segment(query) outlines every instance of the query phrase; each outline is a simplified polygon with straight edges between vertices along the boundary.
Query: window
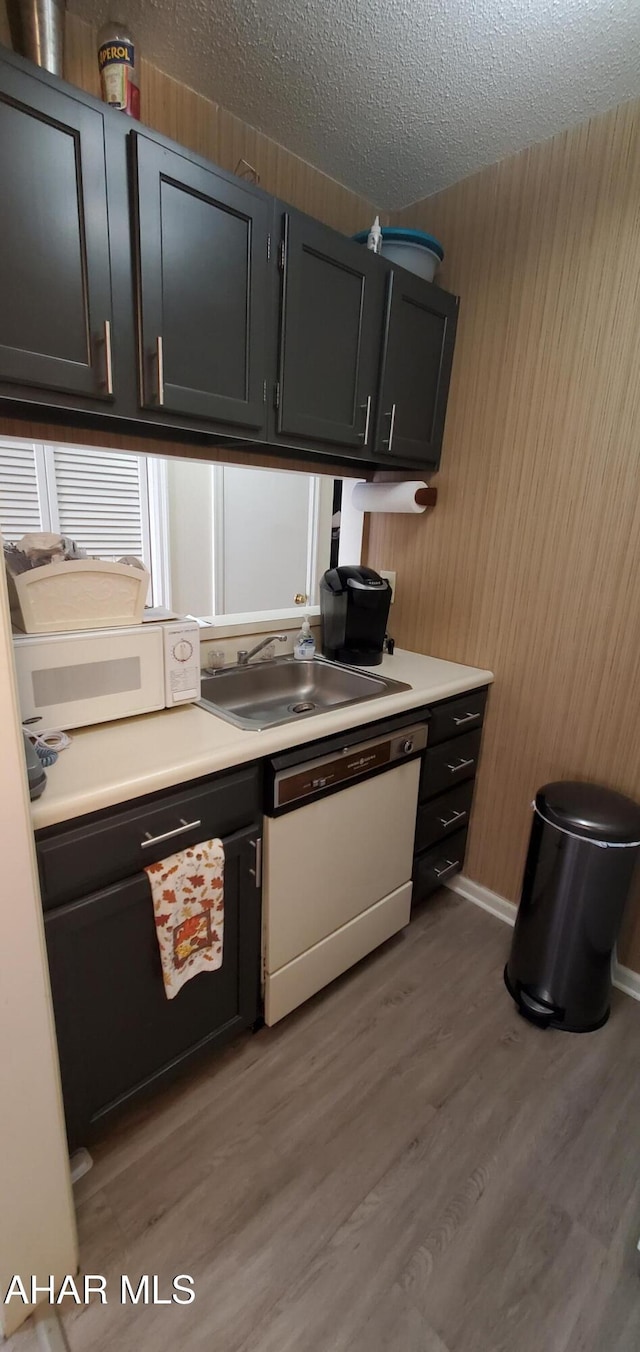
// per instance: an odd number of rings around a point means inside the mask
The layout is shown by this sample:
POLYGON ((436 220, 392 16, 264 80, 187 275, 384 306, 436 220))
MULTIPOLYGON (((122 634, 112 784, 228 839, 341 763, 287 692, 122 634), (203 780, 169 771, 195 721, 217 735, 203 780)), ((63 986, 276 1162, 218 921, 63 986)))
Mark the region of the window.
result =
MULTIPOLYGON (((30 531, 50 531, 70 537, 91 556, 116 560, 128 554, 141 558, 152 573, 149 467, 145 458, 131 453, 47 445, 38 443, 1 441, 0 446, 0 530, 5 541, 14 542, 30 531)), ((160 588, 154 585, 149 600, 156 604, 164 603, 160 588)))
POLYGON ((130 553, 149 561, 149 534, 146 465, 144 459, 133 454, 70 449, 29 443, 5 443, 0 446, 0 526, 5 541, 15 541, 29 531, 54 531, 71 538, 89 554, 112 560, 130 553))
POLYGON ((74 539, 89 555, 115 559, 131 554, 142 559, 152 574, 149 603, 228 624, 259 618, 282 619, 318 609, 318 584, 323 571, 330 566, 332 530, 336 496, 332 478, 301 473, 215 465, 208 462, 140 456, 127 452, 17 441, 0 441, 0 528, 5 541, 15 541, 28 531, 55 531, 74 539))

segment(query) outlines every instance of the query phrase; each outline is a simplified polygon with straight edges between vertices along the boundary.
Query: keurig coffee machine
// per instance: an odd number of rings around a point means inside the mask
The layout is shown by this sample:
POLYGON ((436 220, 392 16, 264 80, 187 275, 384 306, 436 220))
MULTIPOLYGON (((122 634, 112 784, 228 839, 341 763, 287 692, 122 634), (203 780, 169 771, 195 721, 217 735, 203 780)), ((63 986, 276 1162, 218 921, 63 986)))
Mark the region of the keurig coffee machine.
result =
POLYGON ((325 572, 320 584, 320 597, 322 628, 322 650, 325 657, 341 662, 361 666, 374 666, 381 663, 392 590, 387 579, 383 579, 374 570, 360 566, 342 566, 325 572))

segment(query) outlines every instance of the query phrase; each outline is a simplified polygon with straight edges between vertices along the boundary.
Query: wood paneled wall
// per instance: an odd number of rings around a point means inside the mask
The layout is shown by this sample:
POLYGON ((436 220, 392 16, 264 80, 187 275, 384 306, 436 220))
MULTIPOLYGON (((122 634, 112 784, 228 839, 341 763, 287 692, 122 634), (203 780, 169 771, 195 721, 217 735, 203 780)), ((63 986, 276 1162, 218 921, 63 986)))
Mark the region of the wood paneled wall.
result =
MULTIPOLYGON (((352 233, 369 225, 375 212, 372 204, 251 127, 213 101, 184 86, 143 59, 141 65, 141 121, 233 173, 242 158, 255 168, 263 188, 344 233, 352 233)), ((96 36, 92 28, 76 16, 67 11, 65 33, 65 78, 71 83, 99 97, 96 36)), ((11 47, 6 0, 0 0, 0 43, 11 47)))
MULTIPOLYGON (((447 255, 442 284, 460 293, 461 310, 437 507, 425 517, 378 517, 370 520, 369 563, 399 573, 391 629, 402 646, 495 670, 465 872, 474 880, 517 902, 535 789, 548 780, 573 777, 598 781, 640 798, 640 101, 634 102, 502 162, 398 214, 398 221, 431 230, 443 241, 447 255)), ((640 903, 639 896, 628 910, 620 960, 640 971, 640 903)))

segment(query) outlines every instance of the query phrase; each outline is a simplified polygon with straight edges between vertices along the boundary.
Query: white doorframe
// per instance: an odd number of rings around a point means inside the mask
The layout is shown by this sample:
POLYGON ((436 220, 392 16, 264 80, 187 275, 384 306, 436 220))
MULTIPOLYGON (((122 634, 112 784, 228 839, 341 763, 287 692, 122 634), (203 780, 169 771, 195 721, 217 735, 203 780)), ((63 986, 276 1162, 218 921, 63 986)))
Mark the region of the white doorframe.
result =
MULTIPOLYGON (((2 1223, 0 1227, 0 1289, 4 1294, 14 1273, 26 1280, 34 1273, 42 1285, 52 1273, 57 1286, 65 1274, 77 1271, 78 1252, 41 905, 24 764, 24 751, 15 684, 7 591, 4 570, 0 582, 0 718, 3 730, 0 787, 0 851, 3 859, 2 904, 0 908, 0 1045, 0 1091, 3 1106, 0 1121, 0 1196, 2 1200, 2 1223)), ((17 1298, 0 1307, 0 1329, 9 1337, 31 1312, 17 1298)))

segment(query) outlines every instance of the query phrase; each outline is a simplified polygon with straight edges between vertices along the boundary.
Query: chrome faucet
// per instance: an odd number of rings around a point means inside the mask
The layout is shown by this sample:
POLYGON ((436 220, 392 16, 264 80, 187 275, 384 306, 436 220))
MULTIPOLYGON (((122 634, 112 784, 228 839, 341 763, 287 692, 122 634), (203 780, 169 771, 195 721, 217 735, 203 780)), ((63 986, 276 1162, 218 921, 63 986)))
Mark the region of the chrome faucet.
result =
POLYGON ((274 634, 266 637, 257 644, 250 650, 237 650, 237 665, 242 666, 246 665, 261 651, 274 641, 287 642, 287 634, 274 634))

